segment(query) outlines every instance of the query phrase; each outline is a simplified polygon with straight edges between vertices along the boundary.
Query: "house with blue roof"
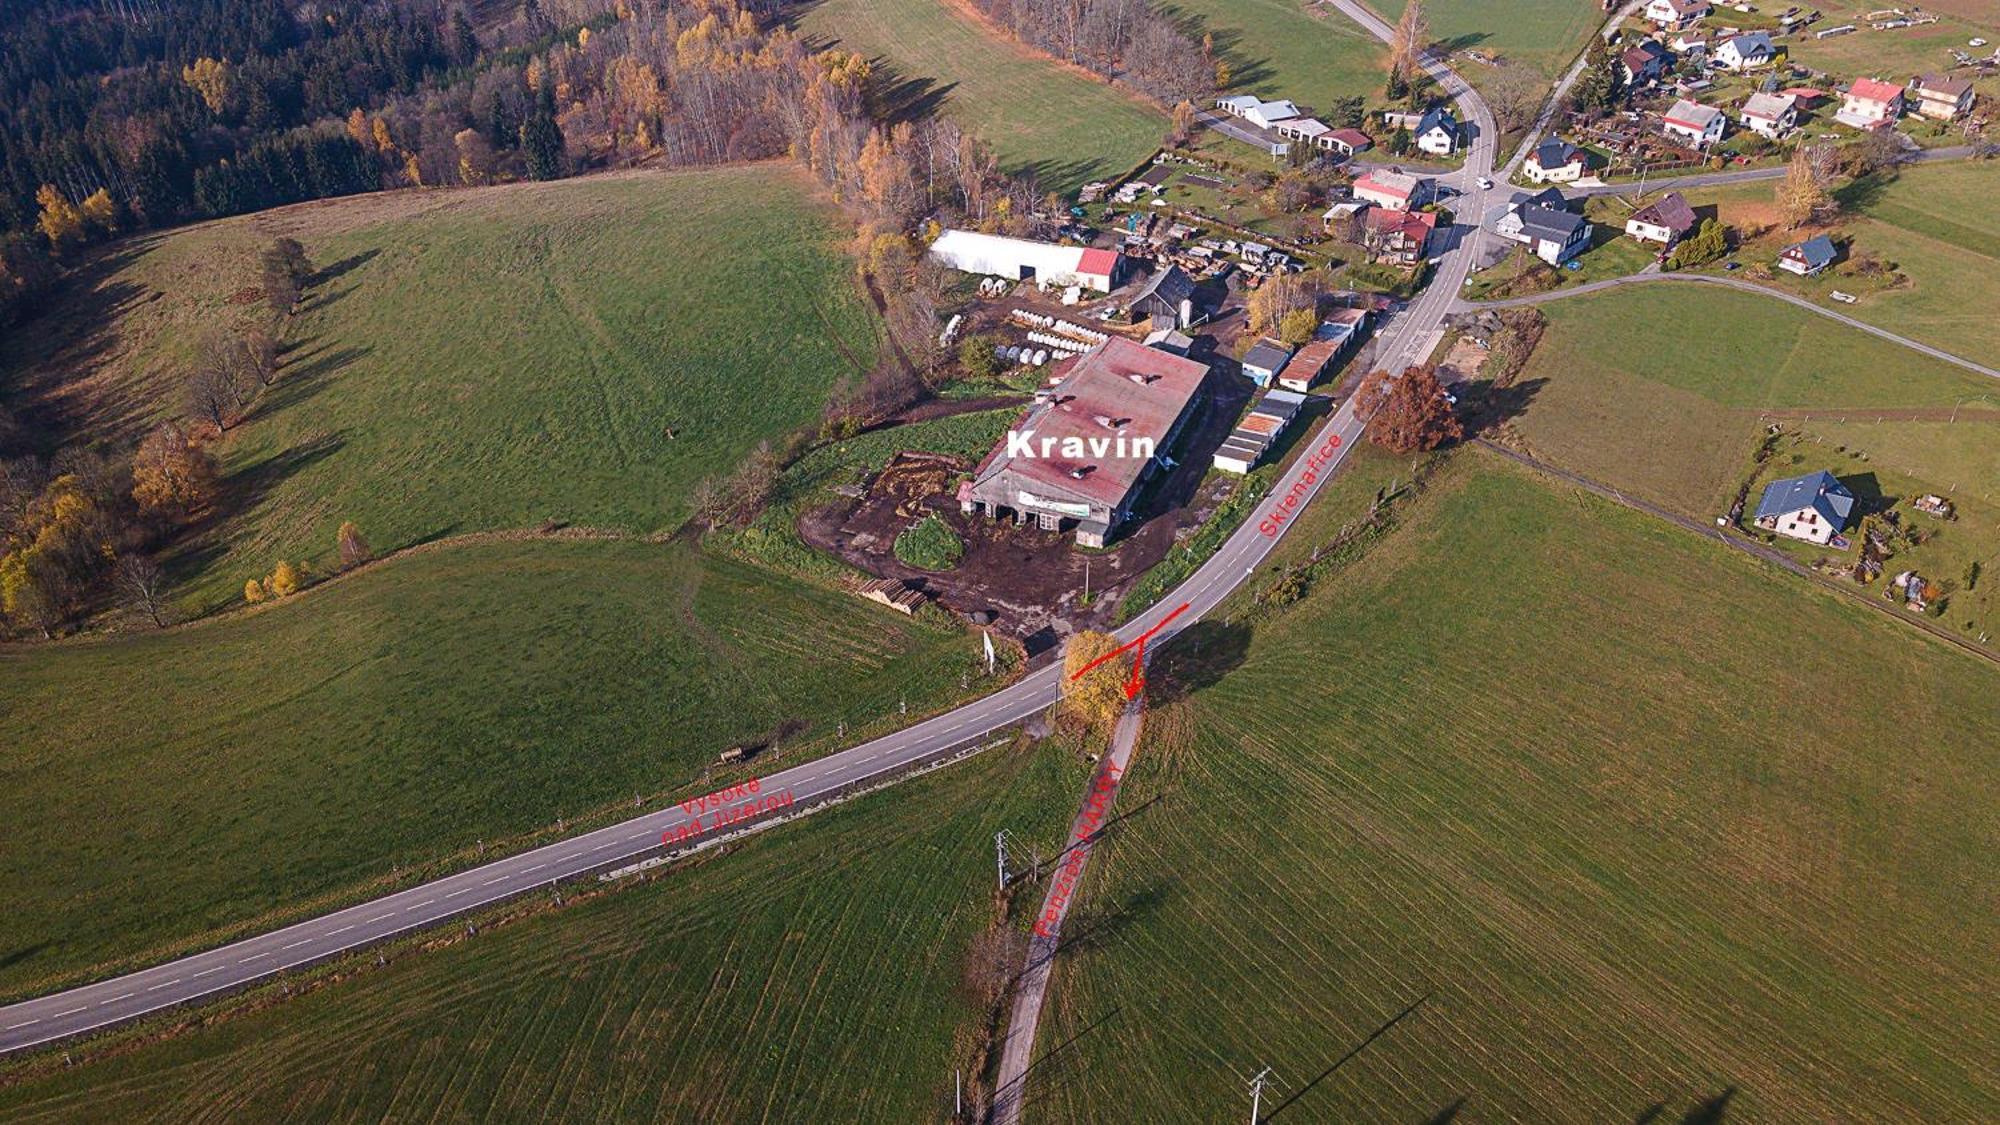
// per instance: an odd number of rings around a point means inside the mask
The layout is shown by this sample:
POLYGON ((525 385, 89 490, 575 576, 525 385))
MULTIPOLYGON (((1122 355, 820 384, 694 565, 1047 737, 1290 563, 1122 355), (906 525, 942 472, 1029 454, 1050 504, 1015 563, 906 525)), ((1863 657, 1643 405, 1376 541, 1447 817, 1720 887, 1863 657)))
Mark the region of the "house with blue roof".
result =
POLYGON ((1823 470, 1807 475, 1773 481, 1764 490, 1753 521, 1758 528, 1824 546, 1845 530, 1855 506, 1854 495, 1829 472, 1823 470))

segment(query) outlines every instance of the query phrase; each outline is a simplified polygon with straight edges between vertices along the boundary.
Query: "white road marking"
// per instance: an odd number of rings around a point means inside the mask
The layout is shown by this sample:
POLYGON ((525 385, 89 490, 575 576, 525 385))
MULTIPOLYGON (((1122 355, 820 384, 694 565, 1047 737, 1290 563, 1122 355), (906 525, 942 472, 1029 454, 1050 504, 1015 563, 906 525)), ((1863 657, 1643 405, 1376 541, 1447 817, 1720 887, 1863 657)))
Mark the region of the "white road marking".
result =
POLYGON ((196 978, 220 971, 227 966, 217 966, 192 974, 196 978))
POLYGON ((366 924, 372 924, 392 917, 394 912, 386 912, 373 918, 367 920, 366 924))
POLYGON ((444 897, 448 899, 449 898, 467 893, 473 888, 461 888, 461 889, 447 893, 444 897))
POLYGON ((507 877, 505 876, 501 876, 488 880, 481 884, 481 886, 489 886, 506 881, 507 877))
MULTIPOLYGON (((540 869, 546 866, 546 864, 537 864, 523 869, 523 873, 535 871, 540 869)), ((644 835, 650 835, 650 833, 645 833, 644 835)))
POLYGON ((150 992, 173 986, 181 982, 179 977, 178 978, 149 987, 146 991, 150 992))
POLYGON ((345 932, 354 928, 353 923, 328 932, 327 936, 332 936, 345 932))
POLYGON ((131 998, 137 994, 133 992, 129 992, 103 1001, 98 1002, 99 1006, 115 1003, 123 1000, 131 998))
POLYGON ((16 1029, 34 1025, 39 1023, 41 1019, 34 1019, 6 1026, 5 1030, 11 1031, 16 1029))
POLYGON ((653 834, 649 831, 643 831, 627 838, 633 840, 647 838, 653 834))
POLYGON ((434 903, 437 899, 430 899, 406 908, 404 912, 412 912, 434 903))
POLYGON ((313 939, 307 938, 282 946, 280 951, 285 951, 310 943, 313 939))
POLYGON ((70 1015, 80 1013, 88 1009, 86 1005, 55 1014, 54 1018, 61 1018, 70 1015))
POLYGON ((264 958, 270 956, 269 950, 239 960, 238 963, 240 964, 264 958))

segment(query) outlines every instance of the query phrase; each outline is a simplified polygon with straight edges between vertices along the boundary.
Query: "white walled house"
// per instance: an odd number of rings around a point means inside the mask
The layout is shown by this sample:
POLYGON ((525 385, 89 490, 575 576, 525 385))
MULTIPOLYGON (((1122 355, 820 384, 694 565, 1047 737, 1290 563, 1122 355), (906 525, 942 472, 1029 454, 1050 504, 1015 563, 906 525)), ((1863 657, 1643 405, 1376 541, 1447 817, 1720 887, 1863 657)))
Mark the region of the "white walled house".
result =
POLYGON ((1708 0, 1649 0, 1642 12, 1647 21, 1664 30, 1683 30, 1711 14, 1712 8, 1708 0))
POLYGON ((1355 181, 1352 190, 1354 198, 1380 207, 1413 210, 1428 202, 1430 197, 1430 181, 1413 175, 1385 170, 1372 170, 1355 181))
POLYGON ((1671 192, 1635 212, 1629 217, 1625 226, 1625 233, 1639 242, 1656 242, 1670 248, 1694 230, 1697 218, 1690 206, 1679 192, 1671 192))
POLYGON ((1583 216, 1569 210, 1569 203, 1555 187, 1530 196, 1521 193, 1506 205, 1490 227, 1499 236, 1525 245, 1538 257, 1552 265, 1560 266, 1589 246, 1594 227, 1583 216))
POLYGON ((1920 75, 1911 82, 1906 100, 1915 102, 1914 110, 1922 116, 1940 120, 1952 120, 1970 113, 1976 97, 1971 79, 1937 75, 1920 75))
POLYGON ((1781 139, 1792 131, 1797 121, 1797 97, 1790 95, 1757 92, 1750 95, 1743 106, 1740 115, 1742 125, 1754 133, 1772 139, 1781 139))
POLYGON ((1715 64, 1726 70, 1740 72, 1770 66, 1776 59, 1776 49, 1768 34, 1760 31, 1731 37, 1720 44, 1715 50, 1713 58, 1715 64))
POLYGON ((1574 182, 1582 177, 1585 167, 1583 151, 1575 145, 1555 136, 1540 143, 1523 165, 1523 173, 1530 181, 1538 184, 1574 182))
POLYGON ((1872 130, 1892 124, 1901 114, 1903 109, 1903 89, 1893 84, 1870 78, 1859 78, 1843 96, 1843 106, 1835 115, 1836 121, 1857 129, 1872 130))
POLYGON ((1666 134, 1684 141, 1693 147, 1705 149, 1721 141, 1725 135, 1726 118, 1720 110, 1679 98, 1662 117, 1662 128, 1666 134))
POLYGON ((1451 113, 1442 107, 1435 107, 1425 113, 1413 131, 1415 142, 1419 150, 1432 155, 1449 155, 1457 150, 1460 135, 1459 124, 1451 113))
POLYGON ((1823 470, 1806 475, 1774 481, 1764 489, 1753 521, 1758 528, 1824 546, 1844 531, 1855 506, 1855 497, 1830 473, 1823 470))

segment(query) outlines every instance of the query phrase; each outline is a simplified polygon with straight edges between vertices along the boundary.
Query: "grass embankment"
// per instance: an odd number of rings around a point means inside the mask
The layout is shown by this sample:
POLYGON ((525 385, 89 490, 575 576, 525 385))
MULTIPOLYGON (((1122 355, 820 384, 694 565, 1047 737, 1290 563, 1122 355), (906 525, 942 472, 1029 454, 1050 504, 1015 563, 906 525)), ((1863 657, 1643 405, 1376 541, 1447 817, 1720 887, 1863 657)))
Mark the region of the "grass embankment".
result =
MULTIPOLYGON (((1728 276, 1764 281, 1776 289, 1806 297, 1849 316, 1989 365, 2000 349, 2000 273, 2000 169, 1984 162, 1958 162, 1906 168, 1891 178, 1861 180, 1839 193, 1845 210, 1826 230, 1845 249, 1841 260, 1816 278, 1801 278, 1769 268, 1781 250, 1807 233, 1783 229, 1774 204, 1774 185, 1766 183, 1687 192, 1689 201, 1699 207, 1713 206, 1721 219, 1739 231, 1763 230, 1731 256, 1748 267, 1728 276), (1859 297, 1855 304, 1835 303, 1828 295, 1836 289, 1859 297), (1871 275, 1860 268, 1869 259, 1891 268, 1871 275)), ((1705 272, 1721 273, 1720 263, 1705 272)))
MULTIPOLYGON (((828 589, 777 582, 766 571, 673 546, 597 541, 534 541, 417 552, 257 612, 159 635, 6 651, 0 661, 0 822, 8 827, 0 878, 8 908, 0 921, 0 994, 23 994, 93 967, 127 963, 364 892, 404 885, 429 865, 471 861, 481 839, 492 845, 643 796, 679 793, 724 749, 802 722, 784 744, 789 761, 826 746, 844 721, 849 742, 893 719, 903 698, 917 715, 959 694, 976 652, 957 630, 903 617, 828 589)), ((740 769, 767 773, 763 759, 740 769)))
POLYGON ((1163 7, 1177 17, 1192 20, 1191 31, 1213 35, 1217 54, 1230 68, 1230 91, 1292 100, 1323 113, 1336 98, 1359 96, 1372 100, 1380 95, 1386 75, 1386 46, 1334 9, 1311 14, 1295 0, 1170 0, 1163 7))
POLYGON ((820 0, 799 17, 800 30, 812 42, 862 54, 888 73, 886 97, 901 112, 941 109, 996 150, 1004 172, 1034 172, 1044 188, 1072 194, 1083 183, 1124 172, 1159 145, 1169 125, 1165 112, 1130 91, 1113 87, 1080 70, 1068 68, 984 26, 944 0, 820 0))
MULTIPOLYGON (((1768 298, 1696 286, 1659 282, 1545 304, 1550 329, 1518 380, 1529 405, 1514 425, 1537 454, 1693 516, 1713 516, 1725 512, 1767 424, 1762 415, 1811 411, 1859 419, 1872 410, 1951 407, 1966 396, 1994 395, 1993 381, 1768 298)), ((1967 478, 1946 461, 1933 466, 1944 483, 1967 478)))
POLYGON ((64 407, 72 441, 133 437, 146 420, 181 409, 175 371, 203 329, 256 316, 257 251, 279 233, 298 237, 328 276, 285 331, 291 350, 277 382, 219 448, 226 476, 222 521, 169 562, 184 579, 183 607, 195 611, 235 601, 246 579, 267 573, 281 557, 331 564, 338 524, 351 519, 383 551, 444 534, 560 521, 648 533, 680 525, 693 484, 732 467, 757 444, 813 420, 836 380, 866 370, 876 353, 876 327, 842 250, 839 218, 789 166, 771 165, 671 173, 644 172, 444 193, 407 192, 320 203, 203 225, 124 244, 55 320, 12 334, 0 355, 0 385, 21 385, 30 403, 64 407), (247 285, 253 305, 231 302, 247 285))
POLYGON ((1983 1119, 2000 1110, 2000 1093, 1979 1047, 2000 1035, 1988 938, 1997 920, 1983 866, 2000 843, 2000 789, 1989 754, 2000 672, 1711 542, 1469 451, 1432 484, 1400 528, 1286 614, 1243 631, 1207 629, 1209 668, 1187 702, 1155 706, 1121 809, 1163 793, 1173 812, 1137 821, 1106 845, 1081 907, 1109 935, 1069 959, 1042 1033, 1055 1045, 1117 1009, 1036 1078, 1034 1115, 1052 1121, 1225 1119, 1243 1108, 1243 1077, 1273 1066, 1284 1120, 1428 1120, 1457 1111, 1495 1119, 1672 1120, 1705 1106, 1748 1118, 1983 1119))
POLYGON ((0 1115, 14 1121, 178 1120, 219 1114, 233 1120, 554 1119, 922 1121, 949 1116, 954 1066, 977 1067, 967 1048, 986 1015, 959 992, 969 942, 992 921, 993 835, 1001 829, 1050 840, 1062 833, 1084 775, 1059 753, 993 750, 967 763, 751 838, 722 856, 640 886, 491 929, 448 949, 408 957, 255 1014, 0 1091, 0 1115))

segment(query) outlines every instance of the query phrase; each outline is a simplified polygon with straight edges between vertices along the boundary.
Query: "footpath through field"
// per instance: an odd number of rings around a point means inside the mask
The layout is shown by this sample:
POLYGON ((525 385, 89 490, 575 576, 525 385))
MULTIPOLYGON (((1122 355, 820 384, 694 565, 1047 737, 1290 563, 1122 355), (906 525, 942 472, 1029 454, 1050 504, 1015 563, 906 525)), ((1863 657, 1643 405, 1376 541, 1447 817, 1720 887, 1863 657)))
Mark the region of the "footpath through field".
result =
POLYGON ((1023 972, 1018 979, 989 1118, 993 1125, 1014 1125, 1018 1122, 1037 1029, 1053 963, 1061 944, 1061 929, 1078 890, 1091 850, 1111 821, 1111 810, 1134 751, 1142 725, 1143 694, 1128 705, 1114 728, 1111 745, 1082 800, 1063 853, 1059 856, 1033 930, 1023 972))

